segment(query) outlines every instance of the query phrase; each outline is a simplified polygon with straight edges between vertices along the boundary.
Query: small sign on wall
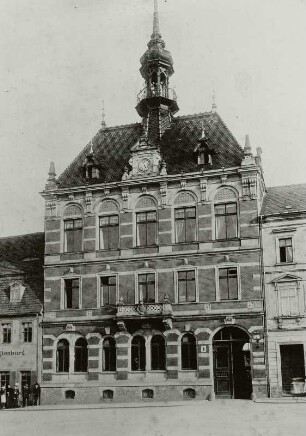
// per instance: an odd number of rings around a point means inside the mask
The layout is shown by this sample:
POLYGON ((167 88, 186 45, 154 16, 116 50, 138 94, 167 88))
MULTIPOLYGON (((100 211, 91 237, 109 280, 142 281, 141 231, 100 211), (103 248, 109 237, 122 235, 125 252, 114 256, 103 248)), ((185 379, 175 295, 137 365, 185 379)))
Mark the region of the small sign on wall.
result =
POLYGON ((208 351, 208 345, 201 345, 201 348, 200 346, 201 353, 207 353, 208 351))

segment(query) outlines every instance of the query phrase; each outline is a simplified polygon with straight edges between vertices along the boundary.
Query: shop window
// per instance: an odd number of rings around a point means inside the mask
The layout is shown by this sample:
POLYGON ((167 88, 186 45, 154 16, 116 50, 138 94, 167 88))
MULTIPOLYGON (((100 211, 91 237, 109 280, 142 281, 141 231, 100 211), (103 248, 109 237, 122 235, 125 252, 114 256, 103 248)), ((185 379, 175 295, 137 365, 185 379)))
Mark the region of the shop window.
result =
POLYGON ((65 390, 65 399, 74 399, 75 397, 75 391, 71 390, 67 390, 66 392, 65 390))
POLYGON ((6 323, 2 324, 2 339, 3 343, 11 343, 12 335, 12 325, 9 323, 6 323))
POLYGON ((27 343, 33 342, 32 341, 32 334, 33 332, 32 327, 32 323, 30 322, 26 322, 22 324, 23 328, 23 341, 27 343))
POLYGON ((195 302, 196 300, 196 292, 195 271, 193 270, 189 271, 179 271, 178 274, 178 301, 179 303, 186 302, 195 302))
POLYGON ((117 214, 115 215, 104 216, 99 218, 99 249, 118 249, 119 243, 119 217, 117 214))
POLYGON ((183 208, 179 208, 175 209, 175 237, 176 243, 192 242, 196 240, 196 211, 195 207, 185 207, 183 208))
POLYGON ((116 276, 104 276, 100 278, 100 296, 101 306, 115 305, 117 301, 116 294, 116 276))
POLYGON ((64 308, 67 309, 78 309, 79 307, 79 280, 80 279, 77 278, 73 279, 65 279, 64 282, 64 292, 65 290, 64 299, 64 308))
POLYGON ((21 371, 21 386, 24 386, 26 383, 30 388, 31 386, 31 371, 21 371))
POLYGON ((237 207, 237 203, 226 203, 224 204, 217 204, 214 209, 215 213, 215 231, 216 239, 222 240, 227 239, 237 238, 238 234, 238 226, 237 207))
POLYGON ((280 263, 288 263, 293 262, 293 255, 292 238, 290 237, 288 238, 280 238, 279 241, 279 257, 280 263))
POLYGON ((4 383, 6 387, 9 383, 10 385, 10 372, 8 371, 1 371, 0 374, 0 383, 2 386, 4 383))
POLYGON ((136 214, 136 224, 137 242, 137 246, 151 246, 156 244, 156 238, 157 220, 156 211, 148 211, 146 212, 140 212, 136 214))
POLYGON ((192 334, 188 333, 187 333, 182 337, 181 342, 181 351, 182 369, 192 370, 196 370, 197 368, 196 342, 195 338, 192 334))
POLYGON ((147 274, 138 274, 138 279, 139 301, 141 301, 145 303, 150 303, 155 302, 155 274, 153 273, 149 273, 147 274))
POLYGON ((145 399, 153 399, 154 397, 154 391, 151 389, 146 389, 142 391, 142 398, 145 399))
POLYGON ((220 300, 238 300, 238 286, 237 267, 230 267, 228 268, 219 268, 219 296, 220 300))
POLYGON ((64 221, 64 252, 78 252, 82 251, 82 232, 83 224, 81 218, 74 219, 68 219, 64 221))
POLYGON ((87 341, 83 338, 79 338, 75 343, 75 349, 74 347, 75 355, 75 360, 74 371, 77 372, 87 372, 88 368, 88 352, 87 341))
POLYGON ((157 335, 152 338, 151 343, 151 369, 154 370, 165 370, 165 340, 163 336, 157 335))
POLYGON ((186 399, 194 399, 196 397, 196 393, 194 389, 190 388, 183 390, 183 398, 186 399))
POLYGON ((114 339, 115 338, 108 337, 110 338, 105 338, 103 342, 103 371, 116 371, 116 343, 114 339))
POLYGON ((146 353, 145 340, 143 337, 139 336, 135 336, 132 341, 131 360, 132 358, 131 366, 133 371, 145 371, 146 363, 146 353))
POLYGON ((69 372, 69 342, 65 339, 63 339, 58 342, 57 347, 57 372, 69 372))

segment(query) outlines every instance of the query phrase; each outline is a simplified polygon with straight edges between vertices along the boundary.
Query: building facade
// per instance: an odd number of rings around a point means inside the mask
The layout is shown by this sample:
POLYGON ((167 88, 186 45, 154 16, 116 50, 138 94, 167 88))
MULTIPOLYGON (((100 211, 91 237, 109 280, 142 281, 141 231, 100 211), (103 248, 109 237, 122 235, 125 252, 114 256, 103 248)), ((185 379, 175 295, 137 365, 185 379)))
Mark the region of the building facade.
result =
POLYGON ((44 237, 43 233, 38 233, 14 237, 0 238, 0 245, 0 363, 0 371, 1 383, 10 384, 19 383, 20 388, 25 382, 30 386, 38 381, 40 383, 41 370, 42 330, 41 326, 42 316, 44 283, 43 279, 44 237))
POLYGON ((306 257, 305 247, 306 243, 306 215, 305 211, 306 197, 306 185, 292 185, 268 188, 262 211, 262 234, 264 263, 267 328, 267 343, 270 393, 272 397, 304 393, 304 387, 306 354, 306 308, 305 301, 306 257))
POLYGON ((261 165, 260 148, 253 157, 248 138, 243 150, 215 110, 190 116, 175 116, 179 108, 175 93, 170 87, 170 78, 174 71, 172 58, 160 34, 157 4, 155 0, 153 31, 146 53, 141 57, 140 73, 145 81, 145 88, 139 93, 136 109, 141 118, 141 123, 110 128, 103 121, 101 129, 58 179, 51 163, 48 181, 42 194, 45 199, 45 279, 43 341, 42 403, 59 403, 71 400, 82 402, 149 400, 167 400, 185 398, 248 398, 266 395, 266 371, 263 334, 263 305, 261 277, 261 255, 258 218, 265 189, 261 165))

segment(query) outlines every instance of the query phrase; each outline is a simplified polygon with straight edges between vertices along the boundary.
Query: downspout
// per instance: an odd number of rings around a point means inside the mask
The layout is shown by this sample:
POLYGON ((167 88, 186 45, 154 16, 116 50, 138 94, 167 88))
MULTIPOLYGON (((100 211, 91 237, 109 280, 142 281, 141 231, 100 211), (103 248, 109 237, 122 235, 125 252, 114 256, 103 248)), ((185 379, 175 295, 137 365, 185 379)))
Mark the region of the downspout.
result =
POLYGON ((268 351, 268 329, 267 322, 266 299, 265 275, 264 261, 263 258, 263 238, 262 215, 259 215, 259 224, 260 246, 260 265, 261 273, 260 278, 261 276, 262 299, 263 303, 264 323, 264 354, 266 367, 267 385, 267 390, 269 399, 271 395, 270 390, 269 364, 268 351))

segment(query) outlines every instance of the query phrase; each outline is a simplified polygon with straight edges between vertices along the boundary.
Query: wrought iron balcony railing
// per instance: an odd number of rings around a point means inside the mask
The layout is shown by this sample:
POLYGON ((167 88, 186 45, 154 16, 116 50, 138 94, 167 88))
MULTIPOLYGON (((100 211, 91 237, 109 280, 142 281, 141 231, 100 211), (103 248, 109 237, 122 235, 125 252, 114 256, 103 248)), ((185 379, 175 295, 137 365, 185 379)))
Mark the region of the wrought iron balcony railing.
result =
POLYGON ((141 100, 148 98, 157 97, 163 97, 172 100, 176 101, 177 99, 176 93, 173 89, 160 85, 161 86, 156 85, 151 88, 146 87, 142 90, 141 90, 137 96, 137 100, 138 104, 141 100))
POLYGON ((172 314, 172 304, 169 302, 165 302, 163 303, 140 303, 136 305, 124 304, 118 304, 117 309, 117 317, 141 316, 167 315, 168 316, 172 314))

